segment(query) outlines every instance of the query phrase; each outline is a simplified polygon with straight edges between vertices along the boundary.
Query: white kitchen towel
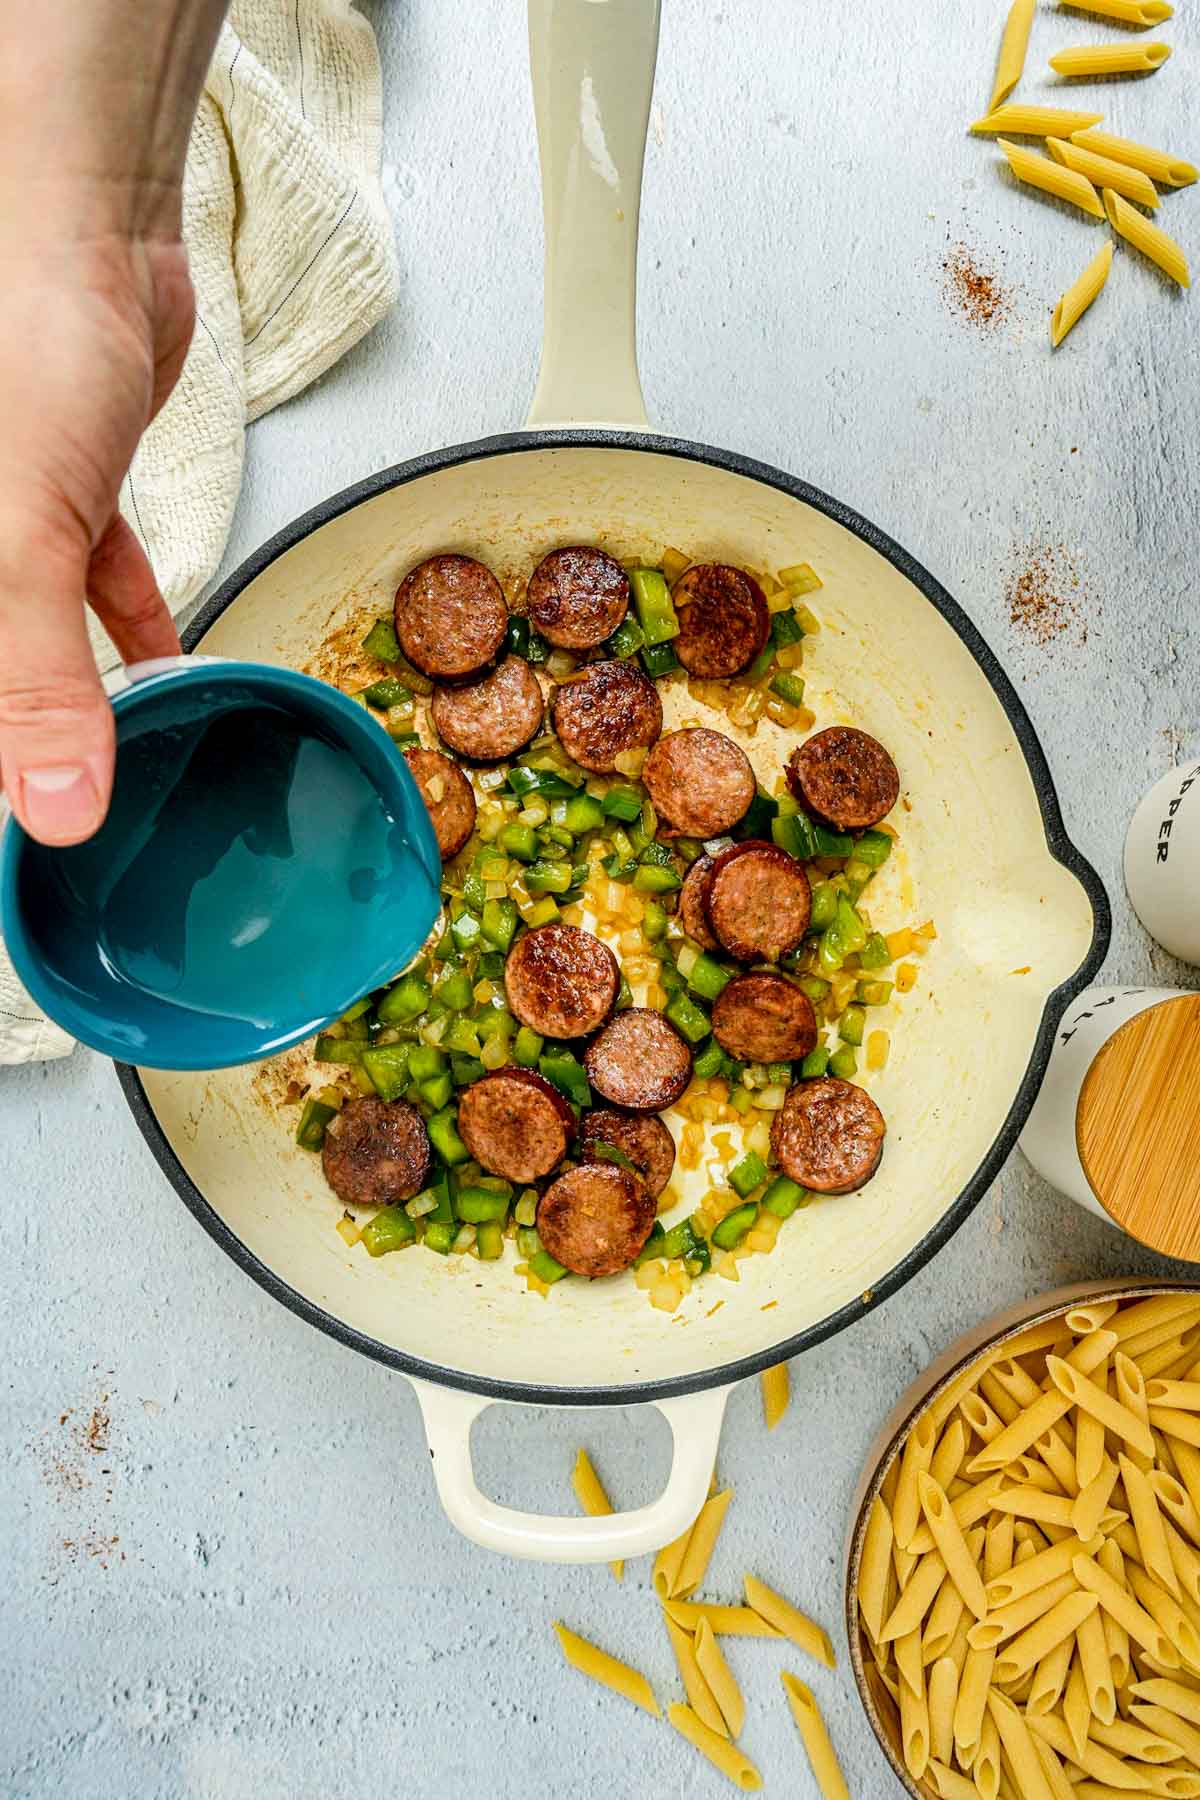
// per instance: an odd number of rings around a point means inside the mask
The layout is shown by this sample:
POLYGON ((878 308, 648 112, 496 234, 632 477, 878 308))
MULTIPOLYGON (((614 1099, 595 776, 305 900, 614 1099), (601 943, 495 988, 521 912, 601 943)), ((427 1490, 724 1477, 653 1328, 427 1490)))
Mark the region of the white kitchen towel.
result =
MULTIPOLYGON (((121 509, 145 546, 168 606, 175 615, 199 594, 221 560, 240 486, 246 423, 302 390, 363 336, 395 301, 397 286, 393 235, 380 184, 380 70, 373 30, 350 0, 233 0, 205 85, 190 142, 184 188, 184 229, 198 311, 194 337, 177 388, 145 435, 121 492, 121 509)), ((72 1040, 42 1017, 20 986, 0 945, 0 1064, 49 1058, 69 1052, 72 1040)), ((118 660, 106 635, 93 620, 92 640, 102 670, 118 660)))

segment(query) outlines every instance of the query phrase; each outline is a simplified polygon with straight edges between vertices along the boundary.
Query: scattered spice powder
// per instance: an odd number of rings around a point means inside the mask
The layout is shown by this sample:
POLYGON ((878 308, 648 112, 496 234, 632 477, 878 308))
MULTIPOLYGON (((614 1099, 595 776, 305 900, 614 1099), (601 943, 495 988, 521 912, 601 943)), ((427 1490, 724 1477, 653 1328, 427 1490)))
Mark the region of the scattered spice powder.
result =
POLYGON ((943 260, 943 296, 951 310, 966 322, 982 329, 994 328, 1010 317, 1013 311, 1015 291, 1005 286, 997 275, 981 267, 974 254, 965 243, 959 242, 949 248, 943 260))
POLYGON ((1065 545, 1036 544, 1014 553, 1005 591, 1010 621, 1032 644, 1047 647, 1072 628, 1078 629, 1080 643, 1087 640, 1087 627, 1083 612, 1088 593, 1074 558, 1065 545))
POLYGON ((113 1469, 109 1458, 111 1423, 108 1388, 103 1387, 92 1404, 66 1410, 31 1448, 39 1458, 43 1480, 61 1505, 69 1509, 71 1534, 57 1540, 64 1561, 73 1563, 85 1557, 96 1561, 106 1570, 112 1562, 126 1560, 118 1536, 102 1529, 98 1507, 111 1505, 113 1494, 113 1469))

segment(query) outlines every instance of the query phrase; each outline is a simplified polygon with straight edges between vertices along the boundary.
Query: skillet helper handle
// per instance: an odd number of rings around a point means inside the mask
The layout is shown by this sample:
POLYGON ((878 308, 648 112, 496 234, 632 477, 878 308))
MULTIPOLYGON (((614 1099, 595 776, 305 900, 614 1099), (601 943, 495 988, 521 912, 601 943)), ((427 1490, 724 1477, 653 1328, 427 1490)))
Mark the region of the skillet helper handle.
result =
POLYGON ((467 1538, 486 1548, 521 1558, 551 1562, 600 1563, 654 1552, 675 1539, 692 1523, 707 1497, 730 1388, 721 1388, 656 1402, 673 1431, 672 1468, 662 1495, 645 1507, 604 1517, 546 1516, 504 1508, 481 1493, 475 1481, 470 1446, 472 1422, 493 1402, 487 1398, 412 1380, 421 1408, 439 1496, 450 1522, 467 1538))
POLYGON ((636 356, 636 285, 638 230, 643 163, 659 31, 660 0, 529 0, 530 62, 541 166, 545 241, 543 350, 539 377, 528 421, 531 428, 594 423, 648 430, 636 356))

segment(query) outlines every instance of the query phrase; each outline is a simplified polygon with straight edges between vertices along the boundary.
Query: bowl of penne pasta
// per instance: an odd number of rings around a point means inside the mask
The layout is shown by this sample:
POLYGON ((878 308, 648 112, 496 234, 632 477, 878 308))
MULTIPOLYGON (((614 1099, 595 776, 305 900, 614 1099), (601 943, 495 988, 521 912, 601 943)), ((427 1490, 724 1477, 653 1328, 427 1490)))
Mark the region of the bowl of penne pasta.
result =
POLYGON ((867 1716, 901 1786, 919 1800, 1064 1800, 1139 1791, 1183 1800, 1200 1795, 1200 1285, 1134 1280, 1083 1284, 1023 1302, 957 1341, 901 1398, 872 1449, 856 1495, 847 1552, 846 1618, 852 1669, 867 1716))

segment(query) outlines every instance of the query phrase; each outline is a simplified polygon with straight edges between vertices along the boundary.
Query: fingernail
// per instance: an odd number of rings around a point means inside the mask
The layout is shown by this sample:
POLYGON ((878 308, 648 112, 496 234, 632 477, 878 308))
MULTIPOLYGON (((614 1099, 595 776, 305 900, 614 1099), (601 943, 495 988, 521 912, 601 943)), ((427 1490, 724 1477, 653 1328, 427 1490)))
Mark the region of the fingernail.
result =
POLYGON ((81 766, 52 766, 22 772, 22 790, 24 819, 31 834, 41 841, 51 844, 68 844, 87 838, 99 827, 103 814, 99 795, 91 774, 81 766))

